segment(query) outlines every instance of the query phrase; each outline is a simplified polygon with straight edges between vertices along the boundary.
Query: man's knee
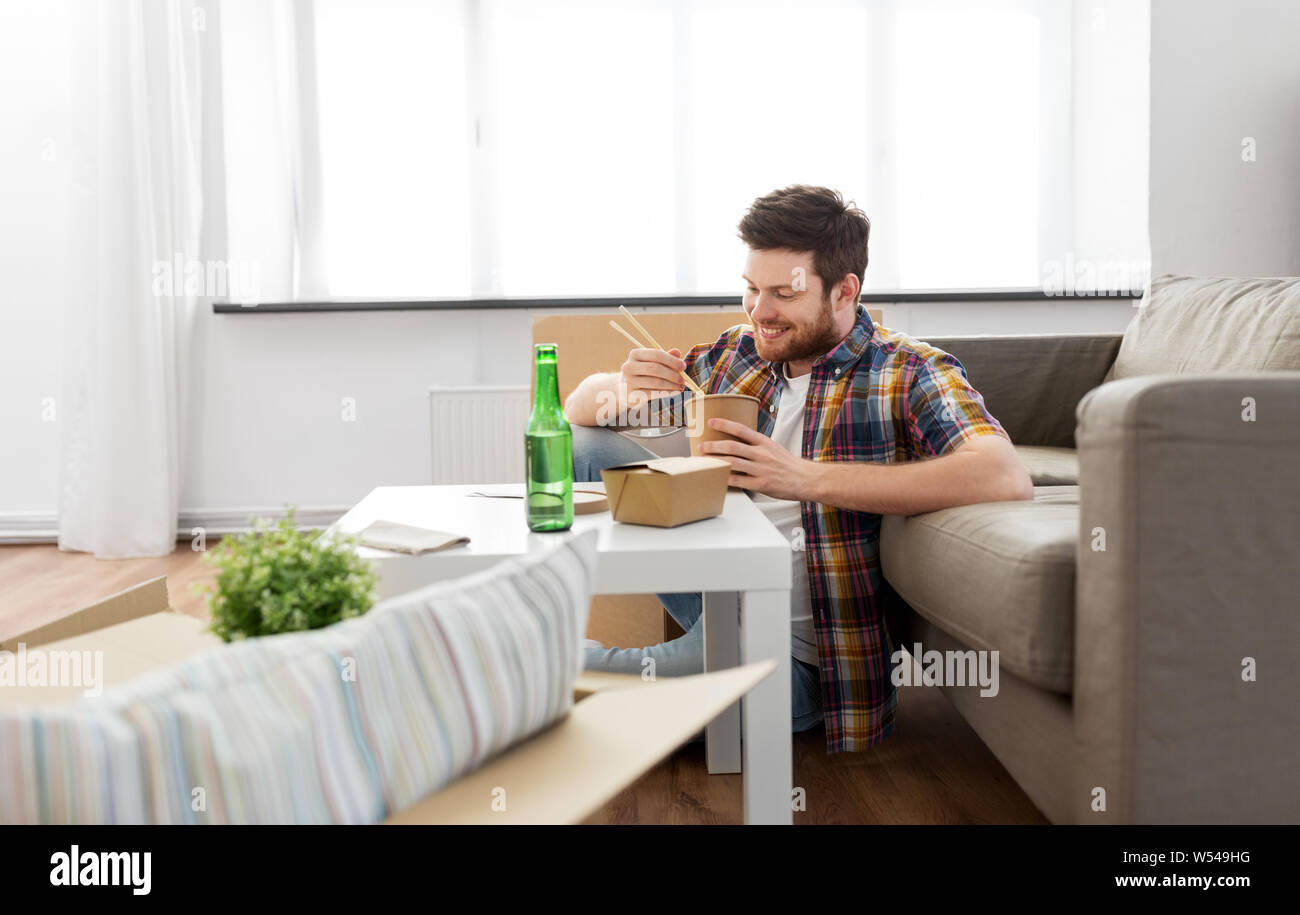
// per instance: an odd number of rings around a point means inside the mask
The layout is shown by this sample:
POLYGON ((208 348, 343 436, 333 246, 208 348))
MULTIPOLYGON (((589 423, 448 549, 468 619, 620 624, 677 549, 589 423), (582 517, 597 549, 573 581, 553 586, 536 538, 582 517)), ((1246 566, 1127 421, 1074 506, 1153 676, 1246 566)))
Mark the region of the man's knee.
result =
POLYGON ((574 476, 575 481, 599 481, 601 469, 630 462, 651 459, 657 455, 612 428, 597 426, 582 426, 571 425, 573 446, 574 476))

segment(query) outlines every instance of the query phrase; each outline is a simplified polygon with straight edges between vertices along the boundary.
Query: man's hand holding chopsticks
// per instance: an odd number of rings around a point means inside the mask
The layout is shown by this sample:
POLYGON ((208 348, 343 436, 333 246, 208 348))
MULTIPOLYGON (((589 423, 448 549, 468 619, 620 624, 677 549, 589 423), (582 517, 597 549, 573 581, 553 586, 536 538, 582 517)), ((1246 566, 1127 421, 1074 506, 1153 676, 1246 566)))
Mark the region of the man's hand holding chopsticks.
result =
POLYGON ((645 401, 674 395, 685 388, 681 373, 685 366, 679 350, 675 348, 667 351, 645 348, 631 349, 627 361, 621 366, 620 377, 627 390, 627 403, 630 408, 640 407, 645 401))

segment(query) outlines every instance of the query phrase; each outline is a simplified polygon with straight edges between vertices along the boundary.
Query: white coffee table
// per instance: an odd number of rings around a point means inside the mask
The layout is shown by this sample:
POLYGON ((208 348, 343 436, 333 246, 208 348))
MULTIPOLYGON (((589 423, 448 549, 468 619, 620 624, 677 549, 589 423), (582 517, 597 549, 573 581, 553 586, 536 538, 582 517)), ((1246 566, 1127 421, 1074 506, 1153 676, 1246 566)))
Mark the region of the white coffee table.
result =
MULTIPOLYGON (((598 555, 593 594, 700 592, 704 594, 705 671, 771 658, 778 667, 740 702, 713 722, 706 731, 706 756, 710 774, 742 772, 745 823, 792 824, 792 760, 789 590, 791 586, 790 546, 744 492, 730 490, 721 516, 666 529, 614 522, 608 512, 576 516, 572 531, 598 530, 598 555)), ((362 547, 360 551, 378 567, 378 597, 389 597, 440 580, 477 572, 505 559, 547 549, 566 534, 530 532, 526 527, 522 500, 470 496, 472 492, 519 492, 517 484, 377 487, 334 525, 337 529, 354 534, 377 519, 460 533, 471 537, 468 544, 416 557, 362 547)), ((582 483, 580 488, 604 488, 601 483, 582 483)))

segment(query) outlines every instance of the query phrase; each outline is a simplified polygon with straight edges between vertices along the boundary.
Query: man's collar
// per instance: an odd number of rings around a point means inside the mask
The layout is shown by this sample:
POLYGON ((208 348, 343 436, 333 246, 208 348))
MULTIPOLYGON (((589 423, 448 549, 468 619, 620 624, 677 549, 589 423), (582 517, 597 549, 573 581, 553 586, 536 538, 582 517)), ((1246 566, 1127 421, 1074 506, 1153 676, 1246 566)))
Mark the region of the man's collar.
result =
POLYGON ((835 348, 814 360, 813 367, 824 364, 831 366, 846 366, 855 362, 865 353, 874 333, 874 325, 864 304, 860 302, 857 305, 857 318, 851 330, 835 348))

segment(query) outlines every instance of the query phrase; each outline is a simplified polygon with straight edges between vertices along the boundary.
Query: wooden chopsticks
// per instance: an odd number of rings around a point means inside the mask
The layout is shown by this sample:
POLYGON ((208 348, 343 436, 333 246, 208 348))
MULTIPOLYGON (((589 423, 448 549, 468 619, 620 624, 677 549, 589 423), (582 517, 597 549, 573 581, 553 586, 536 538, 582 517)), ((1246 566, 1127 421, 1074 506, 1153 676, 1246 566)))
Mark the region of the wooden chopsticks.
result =
MULTIPOLYGON (((663 352, 667 352, 641 324, 624 306, 620 306, 620 310, 640 333, 649 341, 648 345, 640 341, 613 320, 608 321, 611 326, 639 348, 652 348, 663 352)), ((706 392, 683 370, 680 374, 686 386, 699 396, 706 396, 706 392)))

